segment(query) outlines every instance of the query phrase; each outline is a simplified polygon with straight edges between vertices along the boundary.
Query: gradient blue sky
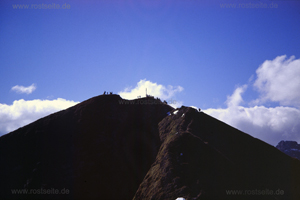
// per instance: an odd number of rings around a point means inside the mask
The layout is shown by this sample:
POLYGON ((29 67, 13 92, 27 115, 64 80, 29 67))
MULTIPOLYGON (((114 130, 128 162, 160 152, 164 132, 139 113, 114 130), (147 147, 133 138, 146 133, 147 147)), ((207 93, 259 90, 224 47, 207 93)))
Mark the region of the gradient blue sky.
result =
MULTIPOLYGON (((140 80, 145 80, 165 86, 180 86, 184 89, 171 97, 188 106, 196 106, 204 109, 227 109, 228 99, 236 89, 247 83, 247 90, 243 92, 243 106, 248 108, 256 106, 254 102, 263 95, 252 85, 258 78, 256 71, 266 60, 273 60, 279 56, 286 55, 286 60, 295 55, 295 60, 300 59, 300 1, 247 1, 241 0, 223 1, 185 0, 88 0, 84 1, 74 0, 69 1, 25 0, 1 0, 0 8, 0 106, 12 106, 13 102, 21 99, 25 101, 38 100, 53 100, 60 98, 70 101, 79 102, 103 93, 104 90, 118 93, 130 87, 134 88, 140 80), (70 9, 14 9, 12 5, 53 4, 61 5, 65 3, 70 5, 70 9), (232 8, 233 4, 245 4, 250 2, 254 4, 265 3, 269 6, 276 3, 277 8, 232 8), (36 88, 31 94, 17 93, 11 87, 18 85, 27 87, 34 84, 36 88), (221 9, 221 3, 228 7, 221 9)), ((269 98, 269 101, 260 101, 259 106, 272 107, 287 106, 299 110, 298 104, 286 104, 269 98)), ((4 128, 7 115, 0 116, 0 122, 4 128)), ((298 137, 291 138, 300 141, 298 137)))

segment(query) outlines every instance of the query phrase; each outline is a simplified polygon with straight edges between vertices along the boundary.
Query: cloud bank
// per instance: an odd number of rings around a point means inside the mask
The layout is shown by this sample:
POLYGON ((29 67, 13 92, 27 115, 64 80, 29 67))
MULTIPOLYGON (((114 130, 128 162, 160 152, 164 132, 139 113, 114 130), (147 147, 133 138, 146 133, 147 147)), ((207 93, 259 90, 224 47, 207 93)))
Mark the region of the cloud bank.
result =
POLYGON ((14 101, 12 105, 0 104, 0 136, 32 122, 42 117, 46 116, 50 114, 70 107, 80 102, 71 101, 60 98, 53 100, 40 100, 38 99, 34 100, 26 101, 22 99, 14 101))
MULTIPOLYGON (((58 111, 68 108, 77 104, 77 102, 59 98, 55 100, 41 100, 39 99, 26 101, 22 99, 14 101, 12 105, 2 104, 0 102, 0 136, 4 134, 8 133, 18 128, 28 124, 38 119, 58 111)), ((174 107, 178 107, 182 105, 182 102, 178 102, 171 99, 174 98, 176 93, 180 92, 184 89, 180 86, 165 86, 145 80, 140 80, 135 88, 131 89, 127 88, 123 91, 119 93, 123 98, 130 99, 134 99, 138 96, 145 96, 146 89, 147 87, 147 93, 156 97, 158 97, 164 100, 172 100, 168 103, 174 107)), ((15 86, 11 89, 19 93, 24 93, 29 94, 33 92, 37 87, 33 84, 29 87, 19 86, 15 86)))
POLYGON ((36 88, 36 86, 37 85, 33 84, 27 87, 17 85, 12 87, 11 90, 16 92, 19 93, 31 94, 36 88))
POLYGON ((132 87, 126 88, 118 94, 125 99, 135 99, 139 96, 144 97, 146 96, 146 87, 147 89, 147 94, 152 96, 157 97, 163 100, 166 100, 169 104, 170 105, 174 107, 180 107, 182 104, 182 102, 174 100, 176 93, 178 93, 184 90, 184 88, 180 86, 170 86, 172 85, 165 86, 143 79, 138 82, 135 88, 130 88, 132 87))
POLYGON ((295 56, 292 56, 288 59, 286 59, 286 55, 282 55, 284 56, 279 56, 273 60, 267 60, 256 70, 257 78, 254 85, 258 90, 261 94, 259 101, 262 102, 268 101, 279 102, 281 105, 294 106, 300 107, 300 59, 295 60, 295 56))
POLYGON ((294 140, 300 143, 300 111, 299 107, 300 103, 300 59, 296 60, 294 56, 287 60, 286 61, 286 56, 278 56, 273 60, 264 62, 256 71, 257 77, 253 85, 260 94, 260 97, 254 101, 248 103, 252 106, 242 106, 243 101, 242 94, 247 90, 248 85, 237 87, 231 96, 227 97, 227 108, 223 109, 215 109, 213 108, 204 110, 204 112, 222 121, 270 144, 275 145, 282 140, 294 140), (281 106, 267 108, 261 104, 267 101, 279 102, 281 106))
MULTIPOLYGON (((286 55, 279 56, 272 60, 267 60, 260 65, 256 72, 256 76, 252 84, 246 84, 236 88, 232 94, 227 97, 226 108, 211 108, 202 111, 228 124, 241 130, 274 146, 281 140, 294 140, 300 143, 300 59, 296 59, 292 55, 288 60, 286 55), (255 99, 250 102, 243 101, 243 95, 249 88, 253 88, 258 92, 259 98, 255 99), (262 104, 268 102, 274 102, 279 103, 279 106, 273 107, 267 107, 262 104)), ((7 133, 47 115, 60 110, 65 109, 78 103, 59 98, 55 100, 34 100, 30 101, 20 100, 14 101, 12 105, 0 104, 0 135, 7 133)), ((134 88, 129 87, 118 93, 122 98, 129 99, 134 99, 138 96, 145 97, 146 89, 148 94, 167 101, 172 107, 180 107, 182 102, 173 100, 177 94, 184 90, 182 86, 166 86, 143 79, 139 81, 134 88)), ((31 94, 37 87, 33 84, 29 87, 19 86, 14 86, 11 90, 21 93, 31 94)))
POLYGON ((268 108, 264 106, 256 106, 250 107, 240 106, 237 102, 242 101, 241 94, 242 88, 238 88, 234 91, 233 95, 228 98, 228 104, 227 108, 223 109, 210 109, 204 110, 204 112, 226 123, 243 131, 272 145, 276 145, 279 141, 284 140, 293 140, 300 141, 300 110, 296 108, 280 106, 272 108, 268 108))

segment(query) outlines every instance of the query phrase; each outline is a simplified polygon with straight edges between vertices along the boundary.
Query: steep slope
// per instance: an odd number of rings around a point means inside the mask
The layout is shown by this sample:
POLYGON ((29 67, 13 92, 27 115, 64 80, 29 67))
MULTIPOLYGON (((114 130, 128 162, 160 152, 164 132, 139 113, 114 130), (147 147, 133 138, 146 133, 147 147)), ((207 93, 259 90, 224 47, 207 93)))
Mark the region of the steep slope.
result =
POLYGON ((169 106, 151 97, 129 101, 121 99, 118 95, 102 95, 90 99, 68 109, 55 113, 1 137, 0 138, 0 199, 151 199, 155 200, 166 199, 174 200, 178 197, 183 197, 187 200, 192 199, 282 199, 287 200, 300 199, 300 161, 290 157, 273 147, 201 112, 189 107, 183 107, 175 111, 169 106), (174 113, 168 116, 168 112, 174 113))
POLYGON ((132 199, 138 187, 154 160, 161 144, 158 131, 158 123, 168 114, 165 114, 174 108, 162 103, 159 99, 145 98, 134 101, 125 101, 117 95, 102 95, 90 99, 68 109, 55 113, 5 135, 0 138, 0 199, 132 199), (13 194, 17 189, 23 189, 21 194, 13 194), (57 195, 53 190, 60 192, 57 195), (26 192, 32 194, 24 194, 26 192))
POLYGON ((292 157, 296 158, 300 160, 300 144, 299 144, 295 141, 281 141, 277 144, 276 148, 283 152, 284 153, 292 157))
POLYGON ((300 199, 300 162, 284 154, 274 147, 269 145, 242 132, 229 126, 226 124, 192 108, 185 107, 181 107, 177 113, 164 118, 159 124, 160 137, 162 142, 159 152, 154 163, 144 179, 134 197, 135 200, 145 199, 154 200, 174 200, 178 197, 183 197, 188 200, 193 199, 292 199, 300 199))

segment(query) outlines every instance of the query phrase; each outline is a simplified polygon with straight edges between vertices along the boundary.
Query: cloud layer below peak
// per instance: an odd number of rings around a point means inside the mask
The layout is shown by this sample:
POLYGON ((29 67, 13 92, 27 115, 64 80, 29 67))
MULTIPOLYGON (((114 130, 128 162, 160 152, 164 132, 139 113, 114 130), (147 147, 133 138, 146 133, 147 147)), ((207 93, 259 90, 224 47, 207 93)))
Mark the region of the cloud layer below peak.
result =
POLYGON ((300 142, 300 112, 299 108, 300 104, 300 59, 295 60, 294 56, 290 57, 290 59, 286 59, 286 56, 278 56, 273 60, 264 62, 256 71, 257 77, 253 85, 260 94, 260 98, 248 103, 252 106, 242 106, 243 100, 242 95, 248 87, 248 85, 244 85, 235 89, 232 95, 227 97, 227 108, 223 109, 216 109, 212 108, 204 110, 204 112, 222 121, 270 144, 275 145, 282 140, 294 140, 300 142), (281 106, 267 108, 261 104, 268 101, 273 102, 278 102, 281 106))
POLYGON ((38 119, 53 113, 67 108, 77 104, 78 102, 71 101, 60 98, 53 100, 39 100, 41 99, 31 100, 27 101, 22 99, 14 101, 12 105, 0 104, 0 136, 32 122, 38 119))
MULTIPOLYGON (((262 63, 256 71, 256 77, 254 81, 236 88, 232 94, 227 97, 226 108, 211 108, 202 111, 222 121, 270 144, 275 145, 282 140, 294 140, 300 143, 300 59, 296 59, 292 55, 288 60, 286 55, 279 56, 272 60, 267 60, 262 63), (254 88, 258 93, 258 98, 248 102, 244 101, 243 96, 247 91, 254 88), (279 106, 271 107, 267 107, 263 104, 274 101, 279 106)), ((22 99, 14 101, 12 105, 0 104, 0 136, 52 113, 64 109, 79 103, 59 98, 55 100, 37 100, 26 101, 22 99)), ((172 107, 180 107, 182 102, 175 100, 177 94, 185 90, 180 86, 166 86, 144 79, 139 81, 135 87, 128 87, 118 93, 121 97, 127 99, 136 99, 138 96, 145 97, 147 87, 147 94, 157 97, 168 102, 172 107)), ((37 87, 33 84, 27 87, 15 85, 12 89, 15 92, 31 94, 37 87)))

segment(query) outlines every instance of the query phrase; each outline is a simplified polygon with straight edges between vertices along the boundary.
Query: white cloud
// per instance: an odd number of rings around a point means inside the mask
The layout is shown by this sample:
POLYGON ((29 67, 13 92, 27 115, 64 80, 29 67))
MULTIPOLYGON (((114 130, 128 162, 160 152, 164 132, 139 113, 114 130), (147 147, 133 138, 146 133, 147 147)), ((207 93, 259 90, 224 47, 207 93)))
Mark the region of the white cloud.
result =
POLYGON ((183 87, 179 86, 170 86, 172 85, 165 86, 143 79, 138 82, 135 88, 126 88, 118 94, 123 98, 126 99, 136 99, 138 95, 139 96, 144 97, 146 96, 146 87, 147 89, 147 94, 152 96, 157 97, 163 100, 167 100, 167 101, 171 106, 176 107, 180 107, 182 104, 182 102, 171 99, 174 98, 176 93, 183 91, 183 87))
POLYGON ((287 107, 281 107, 269 108, 262 106, 247 107, 239 106, 234 107, 229 107, 225 109, 210 109, 204 110, 204 112, 232 126, 237 128, 242 131, 247 133, 268 143, 275 146, 279 141, 284 140, 294 140, 300 142, 300 110, 295 108, 287 107))
POLYGON ((53 100, 41 100, 39 99, 26 101, 22 99, 14 101, 12 105, 0 104, 0 136, 32 122, 40 118, 63 109, 70 107, 80 102, 71 101, 60 98, 53 100))
POLYGON ((19 93, 23 93, 30 94, 36 89, 36 85, 34 84, 31 85, 27 87, 17 85, 12 87, 11 90, 16 92, 19 93))
POLYGON ((247 88, 247 85, 243 85, 242 87, 239 87, 235 89, 234 93, 230 96, 227 97, 227 106, 230 107, 234 107, 239 105, 243 102, 242 95, 247 88))
POLYGON ((295 106, 300 107, 300 59, 295 59, 294 55, 287 59, 286 60, 286 55, 276 57, 274 60, 267 60, 256 70, 257 78, 254 85, 258 90, 261 94, 259 102, 264 102, 268 100, 275 102, 279 102, 282 105, 295 106))
POLYGON ((222 121, 268 143, 275 146, 280 140, 294 140, 300 143, 300 109, 298 108, 300 104, 300 59, 296 60, 293 56, 289 59, 285 60, 286 56, 280 56, 271 61, 266 61, 256 70, 257 78, 254 83, 254 86, 259 90, 261 97, 252 102, 252 106, 240 106, 243 101, 242 94, 247 90, 247 85, 236 88, 232 95, 227 97, 227 108, 223 109, 215 109, 213 108, 204 110, 204 112, 222 121), (268 108, 260 104, 268 101, 278 102, 284 106, 280 106, 268 108), (257 103, 254 106, 253 103, 257 103))

